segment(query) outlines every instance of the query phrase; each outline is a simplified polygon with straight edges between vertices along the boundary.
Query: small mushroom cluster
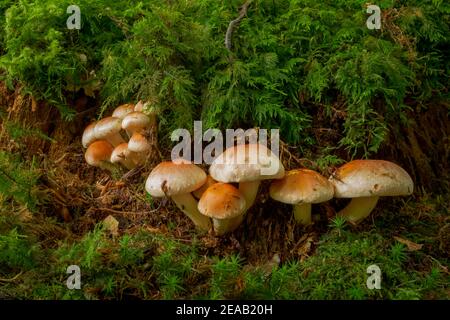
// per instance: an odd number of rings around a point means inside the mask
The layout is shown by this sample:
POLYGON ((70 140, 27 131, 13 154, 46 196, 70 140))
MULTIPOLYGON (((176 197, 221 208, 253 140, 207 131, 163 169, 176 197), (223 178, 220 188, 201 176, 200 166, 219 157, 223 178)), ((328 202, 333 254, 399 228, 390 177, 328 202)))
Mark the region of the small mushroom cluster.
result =
POLYGON ((88 164, 97 167, 108 170, 112 170, 116 165, 120 165, 130 170, 137 166, 145 164, 146 160, 151 149, 151 146, 148 140, 148 131, 150 127, 155 125, 156 119, 155 114, 148 115, 143 112, 144 104, 140 101, 135 105, 131 103, 118 106, 113 112, 112 115, 90 124, 85 129, 82 138, 82 146, 87 149, 85 153, 85 159, 88 164))
POLYGON ((200 230, 208 231, 212 228, 217 236, 236 230, 244 219, 246 212, 254 203, 262 180, 272 179, 269 192, 271 198, 280 202, 293 205, 295 221, 302 225, 310 225, 312 205, 327 201, 333 198, 352 198, 351 202, 337 214, 354 223, 358 223, 368 216, 375 206, 380 196, 395 196, 408 195, 413 192, 413 181, 406 171, 392 162, 381 160, 354 160, 342 166, 328 179, 313 170, 305 169, 297 169, 286 172, 280 160, 268 148, 258 144, 242 144, 227 149, 213 161, 210 167, 208 176, 200 167, 184 160, 162 162, 152 170, 146 181, 146 190, 153 197, 171 197, 179 209, 185 213, 200 230), (262 174, 262 169, 270 165, 278 169, 270 174, 262 174), (258 163, 249 160, 256 154, 258 163))

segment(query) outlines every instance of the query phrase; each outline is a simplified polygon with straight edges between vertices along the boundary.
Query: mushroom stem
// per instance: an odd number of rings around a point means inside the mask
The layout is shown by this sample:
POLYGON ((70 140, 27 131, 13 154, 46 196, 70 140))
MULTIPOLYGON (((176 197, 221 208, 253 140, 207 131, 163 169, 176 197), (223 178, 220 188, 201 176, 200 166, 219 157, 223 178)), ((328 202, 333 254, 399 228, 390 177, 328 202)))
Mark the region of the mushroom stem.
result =
POLYGON ((363 197, 353 198, 349 204, 345 208, 338 212, 338 216, 342 216, 351 222, 358 223, 368 216, 369 216, 371 212, 375 207, 378 201, 379 197, 377 196, 373 196, 371 197, 363 197))
POLYGON ((100 168, 104 170, 108 170, 106 171, 112 172, 118 169, 118 167, 114 164, 110 162, 106 161, 102 161, 99 165, 99 169, 100 168))
POLYGON ((238 228, 242 222, 245 215, 244 214, 233 218, 225 219, 212 219, 213 221, 213 226, 215 234, 219 236, 227 233, 232 232, 238 228))
POLYGON ((239 185, 239 190, 242 194, 244 197, 246 201, 246 209, 244 210, 248 210, 254 203, 258 192, 260 182, 261 181, 257 180, 256 181, 240 182, 239 185))
POLYGON ((139 152, 129 151, 129 159, 135 163, 135 164, 139 166, 144 164, 146 160, 146 154, 144 153, 139 152))
POLYGON ((198 201, 189 193, 184 194, 170 196, 180 210, 184 212, 193 222, 198 228, 202 230, 207 231, 211 228, 211 220, 206 216, 201 214, 198 209, 198 201))
POLYGON ((312 221, 311 214, 311 209, 312 205, 309 203, 300 203, 295 205, 294 206, 294 218, 297 223, 304 225, 310 225, 312 221))
POLYGON ((135 168, 136 166, 136 165, 132 159, 130 158, 125 158, 119 162, 126 168, 126 169, 131 170, 135 168))
POLYGON ((115 133, 115 134, 110 135, 107 137, 106 138, 107 141, 111 143, 114 147, 116 147, 121 144, 126 142, 123 138, 119 133, 115 133))

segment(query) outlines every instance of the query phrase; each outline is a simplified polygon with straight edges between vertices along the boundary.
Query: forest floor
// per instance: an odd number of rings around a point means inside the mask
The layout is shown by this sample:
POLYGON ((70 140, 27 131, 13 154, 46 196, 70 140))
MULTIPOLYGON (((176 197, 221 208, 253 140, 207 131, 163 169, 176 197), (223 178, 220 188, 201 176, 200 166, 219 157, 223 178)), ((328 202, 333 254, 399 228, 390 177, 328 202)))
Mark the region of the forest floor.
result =
MULTIPOLYGON (((183 298, 286 299, 450 299, 449 257, 450 245, 450 193, 445 191, 437 194, 418 189, 412 197, 382 199, 370 217, 356 227, 334 217, 336 210, 344 206, 346 201, 335 199, 326 204, 314 206, 315 224, 306 228, 297 226, 292 217, 292 207, 273 202, 268 196, 267 184, 263 183, 255 206, 249 211, 243 224, 232 234, 220 237, 195 231, 192 223, 169 200, 155 201, 145 193, 144 182, 154 164, 128 172, 108 173, 85 164, 81 142, 84 112, 70 122, 60 121, 49 108, 24 99, 2 87, 0 91, 2 105, 12 106, 1 112, 8 115, 9 124, 1 123, 0 150, 10 155, 19 154, 29 166, 26 170, 37 179, 29 196, 33 201, 34 207, 1 194, 0 204, 0 298, 41 299, 175 299, 183 298), (68 265, 79 265, 81 269, 82 290, 69 290, 66 286, 68 265), (367 266, 378 264, 382 273, 381 290, 367 288, 367 266), (118 222, 117 228, 101 224, 111 214, 118 222), (19 133, 11 123, 22 128, 19 133)), ((88 101, 75 100, 73 104, 83 111, 88 101)), ((286 156, 284 161, 294 161, 286 156)))

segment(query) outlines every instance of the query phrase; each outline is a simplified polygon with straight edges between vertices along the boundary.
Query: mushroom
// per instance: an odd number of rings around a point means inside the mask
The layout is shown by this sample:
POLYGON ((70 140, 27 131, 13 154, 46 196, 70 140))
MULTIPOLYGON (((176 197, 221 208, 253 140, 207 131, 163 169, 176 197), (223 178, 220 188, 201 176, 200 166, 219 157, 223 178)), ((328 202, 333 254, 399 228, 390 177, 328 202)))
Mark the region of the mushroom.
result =
POLYGON ((130 156, 130 152, 128 148, 128 144, 126 142, 117 146, 113 151, 111 155, 111 162, 114 163, 119 163, 121 164, 129 170, 133 169, 137 166, 136 165, 130 156))
POLYGON ((205 183, 198 189, 193 192, 192 191, 193 196, 197 199, 200 199, 205 191, 211 186, 216 183, 218 182, 209 175, 207 175, 207 179, 205 183))
POLYGON ((112 171, 111 170, 115 167, 110 163, 110 158, 113 151, 113 146, 109 142, 102 140, 98 140, 89 145, 85 153, 85 160, 89 165, 112 171))
POLYGON ((242 219, 240 216, 244 215, 246 207, 245 199, 241 192, 237 188, 230 184, 222 183, 215 183, 204 192, 198 204, 199 211, 204 215, 212 218, 213 222, 213 228, 217 236, 218 235, 222 235, 235 230, 239 226, 242 219))
POLYGON ((96 136, 95 135, 95 130, 96 122, 93 122, 87 126, 84 131, 82 137, 82 144, 84 148, 88 148, 90 144, 97 140, 96 136))
POLYGON ((115 147, 125 142, 125 141, 120 134, 121 128, 121 124, 122 120, 120 118, 112 117, 107 117, 99 121, 98 121, 95 127, 95 135, 97 139, 107 140, 109 142, 115 147))
POLYGON ((162 197, 167 196, 171 197, 179 209, 187 215, 199 229, 207 231, 211 228, 211 219, 201 214, 198 209, 198 201, 192 196, 191 192, 202 186, 206 180, 206 173, 199 167, 186 161, 179 161, 173 162, 169 161, 165 161, 156 166, 151 172, 147 179, 145 188, 150 195, 154 197, 162 197))
POLYGON ((149 143, 145 137, 139 133, 134 133, 130 139, 128 143, 129 156, 131 160, 135 162, 138 165, 144 164, 147 158, 148 153, 151 149, 151 147, 149 143))
POLYGON ((143 112, 144 110, 144 104, 142 100, 139 100, 137 104, 135 105, 134 110, 134 111, 139 112, 143 112))
POLYGON ((294 205, 294 217, 296 222, 303 225, 307 225, 311 224, 311 210, 312 204, 324 202, 333 198, 334 192, 333 185, 324 177, 315 171, 307 169, 297 169, 287 172, 284 178, 272 182, 269 190, 271 198, 280 202, 294 205))
POLYGON ((127 115, 132 112, 133 112, 135 107, 134 104, 129 103, 127 104, 123 104, 119 106, 113 111, 112 116, 115 117, 122 119, 127 115))
POLYGON ((412 194, 414 186, 412 179, 406 171, 396 164, 388 161, 380 160, 354 160, 338 168, 334 174, 329 178, 330 182, 334 185, 336 198, 352 198, 351 202, 337 214, 344 217, 351 222, 358 223, 368 216, 375 207, 380 196, 399 196, 412 194))
POLYGON ((266 147, 260 144, 239 144, 239 145, 228 148, 213 161, 209 170, 211 177, 220 182, 231 183, 239 183, 239 188, 246 200, 246 211, 252 206, 255 200, 261 180, 272 179, 278 179, 284 177, 284 168, 278 157, 270 150, 266 147), (264 169, 271 168, 275 170, 269 174, 264 169))
POLYGON ((125 116, 122 122, 122 128, 128 132, 132 134, 137 133, 141 133, 145 131, 150 125, 150 118, 142 112, 138 112, 134 111, 125 116))

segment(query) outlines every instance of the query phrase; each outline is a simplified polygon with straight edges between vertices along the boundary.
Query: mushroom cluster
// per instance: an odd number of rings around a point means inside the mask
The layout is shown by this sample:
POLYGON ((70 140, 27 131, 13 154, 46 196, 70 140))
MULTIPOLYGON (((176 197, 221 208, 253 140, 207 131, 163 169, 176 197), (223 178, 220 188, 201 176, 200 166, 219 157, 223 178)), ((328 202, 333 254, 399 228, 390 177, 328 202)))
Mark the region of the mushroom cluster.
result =
POLYGON ((301 225, 308 225, 312 223, 311 214, 313 204, 325 202, 335 198, 352 198, 351 202, 342 210, 337 213, 353 223, 358 223, 368 216, 375 206, 380 196, 393 196, 408 195, 413 192, 413 181, 406 171, 392 162, 381 160, 354 160, 342 166, 328 179, 317 172, 303 168, 296 169, 286 172, 280 160, 267 147, 257 144, 241 144, 227 149, 213 161, 210 167, 208 176, 200 167, 184 160, 162 162, 152 170, 146 181, 146 190, 153 197, 170 197, 181 211, 190 218, 198 229, 205 231, 213 230, 216 235, 222 235, 233 231, 238 228, 244 219, 246 213, 254 203, 262 180, 272 180, 269 191, 270 197, 276 201, 293 205, 294 220, 301 225), (262 174, 262 169, 270 165, 277 169, 268 174, 262 174), (256 153, 258 162, 249 161, 256 153))
POLYGON ((156 125, 156 117, 153 113, 148 115, 143 112, 144 106, 144 102, 140 101, 135 105, 131 103, 120 105, 113 111, 112 115, 90 124, 85 128, 82 138, 82 146, 87 149, 85 153, 85 160, 90 165, 111 171, 116 165, 120 165, 129 170, 133 169, 137 166, 144 165, 151 150, 151 146, 149 142, 149 129, 156 125))

